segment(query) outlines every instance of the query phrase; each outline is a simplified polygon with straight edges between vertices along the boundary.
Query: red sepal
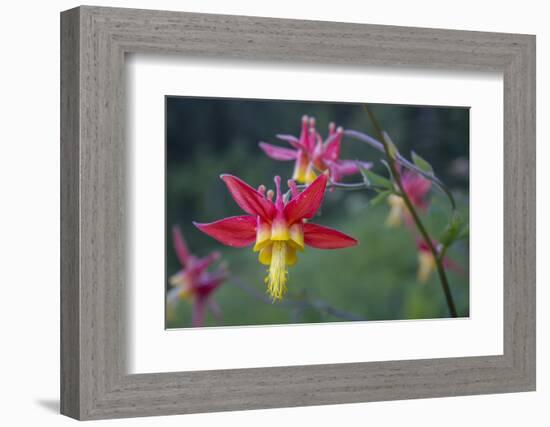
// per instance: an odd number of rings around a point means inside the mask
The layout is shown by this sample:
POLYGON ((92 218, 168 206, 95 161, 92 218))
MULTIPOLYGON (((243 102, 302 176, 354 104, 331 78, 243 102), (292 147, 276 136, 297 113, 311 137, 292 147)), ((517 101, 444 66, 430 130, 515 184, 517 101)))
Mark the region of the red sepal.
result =
POLYGON ((213 238, 226 245, 234 247, 243 247, 248 246, 255 242, 256 236, 256 218, 252 216, 244 215, 242 216, 238 216, 230 217, 210 223, 192 223, 201 231, 213 238))

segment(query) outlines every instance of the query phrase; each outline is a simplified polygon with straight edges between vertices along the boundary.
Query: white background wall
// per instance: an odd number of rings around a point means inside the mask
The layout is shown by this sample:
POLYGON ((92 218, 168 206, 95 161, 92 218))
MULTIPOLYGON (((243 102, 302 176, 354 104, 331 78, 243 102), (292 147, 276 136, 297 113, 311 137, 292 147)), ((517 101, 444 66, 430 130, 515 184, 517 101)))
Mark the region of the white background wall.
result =
MULTIPOLYGON (((3 3, 1 25, 2 55, 0 86, 0 275, 1 365, 0 386, 1 402, 0 419, 3 425, 67 425, 73 421, 58 415, 59 347, 59 11, 76 6, 78 2, 57 0, 48 2, 12 1, 3 3)), ((492 31, 529 33, 537 35, 538 113, 538 261, 538 392, 527 393, 285 409, 108 421, 109 425, 132 426, 158 425, 231 426, 311 425, 333 426, 340 424, 383 426, 399 425, 448 427, 487 423, 500 426, 547 426, 550 422, 550 373, 547 362, 550 339, 548 334, 549 310, 548 271, 543 271, 544 262, 548 259, 548 244, 542 240, 550 237, 547 222, 549 204, 547 200, 550 171, 543 168, 543 161, 550 153, 547 145, 549 126, 543 119, 549 116, 548 77, 550 73, 550 29, 543 1, 525 0, 520 2, 455 0, 451 2, 421 0, 411 1, 363 1, 341 0, 330 2, 312 1, 196 0, 120 1, 95 1, 99 5, 295 18, 492 31)))

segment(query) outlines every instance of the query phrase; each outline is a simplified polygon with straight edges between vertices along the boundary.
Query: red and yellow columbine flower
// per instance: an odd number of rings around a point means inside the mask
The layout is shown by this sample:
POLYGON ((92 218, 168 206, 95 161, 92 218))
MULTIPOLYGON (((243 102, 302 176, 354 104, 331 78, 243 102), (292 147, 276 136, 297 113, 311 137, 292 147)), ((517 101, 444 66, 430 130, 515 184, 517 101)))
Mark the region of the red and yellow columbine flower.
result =
MULTIPOLYGON (((430 192, 432 182, 417 173, 406 169, 402 169, 401 174, 401 181, 404 189, 414 207, 424 211, 428 208, 429 202, 426 196, 430 192)), ((413 221, 402 197, 392 193, 387 199, 391 209, 385 224, 391 227, 400 226, 403 218, 409 224, 413 221)))
MULTIPOLYGON (((425 240, 420 240, 417 242, 418 264, 417 279, 422 283, 426 283, 437 268, 435 260, 431 251, 425 240)), ((451 260, 447 257, 444 257, 442 263, 444 268, 456 271, 460 271, 460 268, 451 260)), ((439 254, 441 250, 441 244, 435 240, 431 240, 437 253, 439 254)))
POLYGON ((436 263, 432 253, 429 248, 428 244, 424 241, 420 241, 417 245, 418 263, 417 279, 422 283, 427 282, 429 278, 436 269, 436 263))
MULTIPOLYGON (((341 143, 343 135, 342 127, 337 128, 333 122, 329 126, 329 137, 323 142, 322 138, 315 128, 315 119, 303 115, 302 120, 300 138, 289 135, 277 135, 277 137, 289 143, 293 148, 285 148, 276 146, 263 142, 259 143, 260 148, 270 157, 276 160, 285 161, 295 160, 293 179, 299 183, 311 184, 317 176, 316 171, 323 172, 328 172, 333 182, 338 182, 345 176, 360 172, 356 161, 340 159, 341 143)), ((373 164, 361 162, 363 167, 370 168, 373 164)))
POLYGON ((355 239, 336 230, 307 222, 315 215, 323 200, 328 179, 327 175, 323 174, 316 178, 304 191, 299 192, 293 180, 288 181, 291 192, 290 200, 285 201, 281 192, 280 177, 275 176, 276 193, 275 202, 272 201, 273 191, 265 192, 264 185, 256 190, 235 176, 221 175, 235 201, 248 215, 230 217, 208 224, 194 223, 200 230, 224 244, 234 247, 244 247, 254 244, 253 250, 259 253, 259 262, 268 266, 268 274, 265 280, 268 292, 274 301, 281 300, 286 290, 288 272, 287 267, 295 264, 297 260, 297 251, 303 251, 306 245, 321 249, 335 249, 353 246, 358 243, 355 239))
POLYGON ((212 272, 208 271, 209 266, 221 257, 218 252, 213 252, 203 258, 198 258, 190 252, 179 227, 173 226, 173 244, 176 255, 180 263, 183 268, 175 274, 169 278, 169 283, 173 288, 167 293, 167 309, 173 310, 175 304, 181 300, 189 300, 193 303, 192 326, 203 326, 206 308, 209 308, 216 317, 220 317, 221 311, 215 301, 211 298, 211 294, 218 288, 227 277, 227 272, 224 267, 220 267, 216 270, 212 272))

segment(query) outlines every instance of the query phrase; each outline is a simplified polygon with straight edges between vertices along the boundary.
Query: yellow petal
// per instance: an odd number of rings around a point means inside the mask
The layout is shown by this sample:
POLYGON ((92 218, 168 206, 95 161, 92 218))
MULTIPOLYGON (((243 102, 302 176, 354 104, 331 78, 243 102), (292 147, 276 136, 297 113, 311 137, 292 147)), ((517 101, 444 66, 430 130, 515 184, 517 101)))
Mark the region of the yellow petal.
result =
POLYGON ((257 227, 256 232, 256 242, 253 251, 257 252, 270 243, 271 233, 272 233, 270 224, 263 219, 259 218, 257 227))
POLYGON ((187 288, 186 289, 182 289, 179 293, 179 298, 182 299, 190 299, 192 295, 192 293, 191 289, 187 288))
POLYGON ((306 182, 307 158, 307 157, 301 150, 296 161, 292 179, 297 182, 302 184, 306 182))
POLYGON ((297 261, 297 256, 296 249, 289 245, 287 245, 286 253, 286 257, 285 261, 288 266, 293 266, 297 261))
POLYGON ((420 282, 423 283, 427 282, 429 278, 436 268, 436 264, 433 256, 430 252, 424 251, 420 251, 418 254, 418 268, 417 277, 420 282))
POLYGON ((169 280, 169 284, 173 287, 179 287, 183 288, 187 286, 187 282, 188 282, 187 278, 185 274, 181 272, 178 272, 170 277, 169 280))
POLYGON ((304 239, 303 224, 300 222, 292 225, 289 230, 290 243, 298 249, 302 251, 304 250, 304 239))
POLYGON ((289 239, 289 229, 287 224, 285 218, 281 216, 282 217, 276 217, 273 221, 271 228, 271 241, 285 241, 289 239))
POLYGON ((313 169, 313 165, 311 164, 309 164, 305 175, 305 183, 307 184, 311 184, 317 177, 313 169))
POLYGON ((272 257, 272 246, 270 243, 269 245, 264 247, 259 251, 259 255, 258 258, 260 263, 266 265, 270 265, 272 257))
POLYGON ((396 227, 401 225, 402 217, 405 207, 403 199, 401 197, 394 194, 391 194, 387 199, 390 206, 390 212, 386 220, 386 226, 391 227, 396 227))

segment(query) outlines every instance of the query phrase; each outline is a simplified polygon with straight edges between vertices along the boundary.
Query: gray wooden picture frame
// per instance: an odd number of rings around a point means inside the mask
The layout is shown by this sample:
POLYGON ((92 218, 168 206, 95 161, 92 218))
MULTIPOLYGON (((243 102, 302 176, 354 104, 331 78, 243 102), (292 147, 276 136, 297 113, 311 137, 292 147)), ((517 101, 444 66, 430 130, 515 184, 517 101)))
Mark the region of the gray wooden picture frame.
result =
POLYGON ((81 420, 236 410, 525 391, 535 390, 535 36, 525 35, 352 24, 81 6, 61 13, 61 413, 81 420), (434 359, 128 375, 125 369, 126 352, 125 296, 126 260, 126 173, 124 60, 127 53, 175 54, 184 56, 291 61, 307 64, 374 65, 461 70, 485 70, 502 72, 504 81, 504 355, 434 359))

